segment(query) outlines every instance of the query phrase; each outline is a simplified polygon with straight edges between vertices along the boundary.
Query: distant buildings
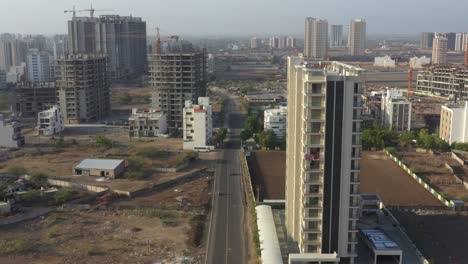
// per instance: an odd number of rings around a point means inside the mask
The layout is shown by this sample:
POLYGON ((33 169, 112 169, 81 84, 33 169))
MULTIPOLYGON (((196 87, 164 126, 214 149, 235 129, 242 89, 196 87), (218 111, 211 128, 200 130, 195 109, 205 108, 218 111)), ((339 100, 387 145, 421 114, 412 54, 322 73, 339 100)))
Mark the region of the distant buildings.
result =
POLYGON ((277 37, 270 37, 269 40, 269 45, 270 49, 278 49, 279 47, 279 38, 277 37))
POLYGON ((0 70, 0 90, 5 89, 6 89, 7 85, 7 74, 5 70, 1 69, 0 70))
POLYGON ((74 167, 73 172, 74 176, 90 176, 111 178, 113 179, 119 176, 124 173, 125 167, 125 160, 103 159, 84 159, 78 164, 74 167))
POLYGON ((380 57, 376 57, 374 60, 374 66, 382 67, 393 68, 395 67, 395 60, 392 60, 390 56, 386 55, 388 56, 380 57))
POLYGON ((296 48, 297 44, 296 42, 296 38, 291 36, 288 36, 287 39, 287 43, 286 41, 287 48, 296 48))
POLYGON ((154 53, 150 55, 149 64, 149 81, 154 90, 152 97, 152 103, 154 109, 163 111, 167 116, 168 129, 171 131, 181 130, 183 122, 183 108, 187 100, 194 102, 197 98, 206 94, 207 71, 206 54, 204 51, 197 51, 193 49, 183 50, 177 51, 175 50, 160 54, 154 53))
POLYGON ((209 150, 214 148, 210 146, 212 139, 213 134, 212 115, 212 111, 210 103, 208 97, 198 97, 198 104, 193 104, 192 101, 186 101, 183 111, 183 149, 187 150, 204 151, 209 150))
POLYGON ((328 263, 352 263, 356 255, 357 231, 357 222, 359 218, 359 186, 361 139, 361 87, 360 74, 363 69, 338 62, 307 62, 301 57, 288 57, 288 98, 286 168, 286 234, 298 243, 300 253, 304 254, 311 253, 315 259, 309 261, 313 262, 328 257, 328 263))
POLYGON ((29 49, 27 56, 27 72, 29 81, 38 82, 46 82, 50 80, 50 74, 51 66, 49 62, 49 52, 40 51, 37 49, 29 49))
POLYGON ((305 21, 305 28, 304 57, 310 58, 323 59, 327 57, 328 53, 328 20, 319 19, 308 17, 305 21))
POLYGON ((22 146, 26 143, 24 137, 21 132, 21 127, 19 123, 15 121, 6 120, 2 114, 0 114, 0 148, 17 148, 22 146))
POLYGON ((409 63, 410 67, 415 68, 421 68, 425 66, 430 64, 431 62, 431 58, 425 57, 427 56, 417 57, 416 56, 411 58, 410 57, 409 63))
POLYGON ((354 56, 358 56, 363 55, 365 54, 366 40, 366 21, 362 19, 352 19, 350 25, 348 39, 349 39, 348 43, 349 55, 354 56))
POLYGON ((343 25, 331 25, 331 35, 330 46, 335 47, 339 47, 344 45, 343 30, 343 25))
POLYGON ((281 107, 277 109, 269 109, 264 111, 264 130, 267 131, 272 131, 275 135, 276 139, 281 140, 285 139, 286 131, 286 129, 287 107, 281 107))
POLYGON ((456 33, 455 42, 455 51, 459 52, 463 52, 464 50, 463 44, 464 40, 465 33, 456 33))
POLYGON ((464 101, 463 103, 456 104, 450 103, 441 107, 440 123, 439 130, 439 136, 445 141, 450 144, 456 142, 463 143, 468 142, 468 101, 464 101))
POLYGON ((453 51, 455 50, 456 38, 456 33, 452 32, 448 33, 445 33, 444 35, 447 39, 447 49, 453 51))
POLYGON ((22 40, 18 39, 13 39, 9 40, 0 40, 0 69, 3 69, 8 72, 10 68, 15 66, 19 66, 26 61, 26 57, 28 46, 26 42, 22 40))
POLYGON ((433 40, 432 51, 432 63, 435 64, 446 64, 447 62, 448 41, 446 37, 442 36, 443 35, 436 34, 436 35, 433 40))
POLYGON ((418 73, 417 78, 417 85, 416 90, 420 92, 430 95, 436 95, 446 97, 448 98, 451 95, 455 96, 460 99, 461 98, 468 98, 468 92, 465 87, 468 87, 468 70, 460 67, 454 66, 434 66, 426 70, 418 73))
POLYGON ((102 55, 68 55, 57 60, 57 85, 59 104, 65 120, 65 124, 70 124, 83 123, 100 120, 110 114, 110 83, 107 68, 107 57, 102 55))
POLYGON ((14 91, 14 96, 15 100, 14 105, 14 110, 15 114, 19 117, 26 118, 32 118, 37 119, 38 113, 46 110, 57 104, 57 88, 55 82, 20 82, 16 84, 14 91))
POLYGON ((39 135, 50 136, 54 135, 63 131, 64 129, 64 118, 58 106, 54 106, 46 111, 39 112, 38 117, 38 127, 37 127, 39 135))
POLYGON ((287 38, 282 36, 280 37, 278 37, 278 49, 285 49, 287 48, 286 43, 287 45, 287 38))
POLYGON ((260 40, 261 39, 259 39, 255 36, 251 38, 250 41, 250 48, 252 49, 256 49, 260 48, 261 45, 260 40))
POLYGON ((146 110, 141 110, 133 109, 132 114, 129 118, 129 138, 153 137, 157 137, 167 133, 167 122, 166 113, 152 109, 146 110))
POLYGON ((73 54, 106 54, 109 59, 108 69, 109 68, 111 79, 122 79, 134 77, 144 73, 147 57, 146 26, 146 22, 139 17, 111 15, 105 15, 98 18, 90 17, 73 17, 68 23, 69 51, 73 54))
POLYGON ((403 96, 403 91, 396 89, 387 89, 386 93, 382 97, 382 101, 381 105, 382 109, 381 114, 382 112, 382 126, 396 131, 407 131, 411 130, 411 102, 407 98, 403 96))
POLYGON ((433 46, 433 40, 435 36, 436 35, 432 32, 423 32, 421 33, 420 48, 423 49, 431 49, 433 46))

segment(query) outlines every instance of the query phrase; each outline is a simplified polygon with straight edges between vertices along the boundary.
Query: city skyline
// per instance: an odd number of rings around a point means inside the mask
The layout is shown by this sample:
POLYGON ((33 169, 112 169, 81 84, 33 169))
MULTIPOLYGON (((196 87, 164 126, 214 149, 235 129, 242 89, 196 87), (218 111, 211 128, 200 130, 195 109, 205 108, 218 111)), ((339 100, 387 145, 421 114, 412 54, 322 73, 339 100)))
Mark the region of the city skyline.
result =
MULTIPOLYGON (((347 1, 339 0, 328 1, 319 5, 310 1, 298 0, 292 2, 279 0, 250 2, 243 0, 232 2, 225 1, 221 5, 219 1, 209 0, 203 0, 195 2, 185 0, 172 3, 151 3, 141 0, 136 0, 129 3, 108 0, 94 1, 49 0, 46 7, 43 2, 28 0, 26 4, 29 8, 25 9, 25 2, 14 2, 8 3, 8 8, 0 9, 0 33, 42 34, 65 34, 67 30, 65 21, 71 19, 72 13, 64 14, 63 10, 70 9, 75 5, 77 9, 88 9, 91 3, 98 9, 112 9, 112 11, 96 12, 96 16, 106 14, 131 15, 141 17, 148 22, 148 35, 154 34, 156 25, 161 28, 163 34, 181 34, 190 36, 241 35, 259 34, 263 35, 274 34, 282 34, 301 35, 304 18, 309 16, 328 20, 330 24, 342 24, 347 25, 352 18, 362 18, 368 21, 368 34, 417 34, 423 31, 448 32, 462 32, 468 30, 463 25, 468 23, 468 19, 462 11, 468 9, 468 3, 451 0, 427 4, 427 2, 398 0, 390 2, 379 2, 368 0, 347 1), (18 13, 29 18, 26 20, 16 20, 18 13), (434 20, 432 14, 437 13, 438 20, 434 20), (456 9, 447 10, 452 6, 458 6, 456 9), (33 23, 29 21, 41 21, 41 23, 33 23), (442 19, 445 23, 438 23, 442 19), (397 19, 394 14, 398 14, 397 19)), ((77 15, 89 16, 89 12, 84 12, 77 15)))

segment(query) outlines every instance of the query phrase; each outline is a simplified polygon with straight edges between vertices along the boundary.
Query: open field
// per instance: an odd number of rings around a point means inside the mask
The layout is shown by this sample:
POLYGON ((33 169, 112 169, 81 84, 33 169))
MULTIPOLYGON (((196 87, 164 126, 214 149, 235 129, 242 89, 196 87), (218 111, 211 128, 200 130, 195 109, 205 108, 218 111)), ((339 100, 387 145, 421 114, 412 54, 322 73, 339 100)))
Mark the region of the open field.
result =
POLYGON ((257 194, 257 187, 260 187, 260 200, 269 199, 285 199, 285 191, 286 155, 284 151, 252 151, 250 157, 247 157, 249 168, 252 179, 253 188, 256 196, 257 194))
POLYGON ((418 183, 383 152, 366 152, 363 152, 361 160, 361 180, 360 189, 362 193, 375 193, 379 195, 383 201, 385 205, 412 206, 422 205, 425 206, 442 206, 442 203, 418 183))
POLYGON ((468 257, 468 252, 466 249, 466 234, 468 234, 468 215, 464 213, 448 211, 414 211, 392 210, 392 213, 404 228, 411 239, 424 256, 432 263, 455 264, 467 263, 468 257))
MULTIPOLYGON (((418 176, 422 178, 436 190, 445 197, 449 199, 455 199, 464 200, 466 205, 468 202, 468 190, 461 184, 457 184, 453 175, 443 164, 447 163, 451 165, 457 165, 454 160, 444 154, 438 155, 423 152, 407 151, 398 151, 397 155, 400 159, 404 163, 415 172, 418 176)), ((466 169, 462 168, 460 169, 463 171, 466 169)))

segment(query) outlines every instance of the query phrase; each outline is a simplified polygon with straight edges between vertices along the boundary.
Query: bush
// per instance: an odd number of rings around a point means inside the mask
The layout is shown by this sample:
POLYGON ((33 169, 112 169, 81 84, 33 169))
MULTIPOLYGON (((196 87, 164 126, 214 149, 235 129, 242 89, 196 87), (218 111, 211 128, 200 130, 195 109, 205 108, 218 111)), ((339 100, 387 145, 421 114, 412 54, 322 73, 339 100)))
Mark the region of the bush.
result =
POLYGON ((32 175, 29 181, 35 188, 39 188, 48 185, 48 176, 45 174, 41 173, 37 173, 37 174, 32 175))
POLYGON ((240 134, 240 138, 244 141, 248 140, 248 139, 252 138, 253 134, 250 130, 247 130, 245 129, 241 131, 240 134))
POLYGON ((105 136, 101 135, 97 135, 95 140, 98 147, 111 147, 112 145, 112 140, 108 138, 105 136))
POLYGON ((21 198, 24 202, 29 203, 33 203, 41 200, 41 191, 37 190, 31 190, 27 191, 21 195, 21 198))
POLYGON ((73 199, 74 193, 74 191, 68 190, 60 190, 56 192, 54 196, 55 202, 58 204, 62 204, 69 201, 73 199))
POLYGON ((17 166, 15 165, 13 166, 12 166, 7 169, 7 173, 12 175, 16 177, 18 177, 27 174, 27 169, 21 166, 17 166))
POLYGON ((145 147, 138 151, 137 154, 138 156, 150 158, 152 159, 161 158, 164 156, 162 151, 159 149, 155 147, 145 147))

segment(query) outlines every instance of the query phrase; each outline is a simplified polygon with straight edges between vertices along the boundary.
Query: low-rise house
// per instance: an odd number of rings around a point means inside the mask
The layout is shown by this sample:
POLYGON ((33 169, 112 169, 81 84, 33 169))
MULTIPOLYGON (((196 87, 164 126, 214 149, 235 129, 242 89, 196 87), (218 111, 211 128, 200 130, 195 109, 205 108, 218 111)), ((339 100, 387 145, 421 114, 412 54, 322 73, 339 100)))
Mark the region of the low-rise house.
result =
POLYGON ((124 172, 125 168, 125 160, 105 159, 83 159, 79 164, 75 166, 73 172, 75 176, 93 176, 100 177, 115 178, 119 176, 124 172))
POLYGON ((0 147, 9 148, 17 148, 22 146, 26 143, 24 137, 21 132, 21 127, 19 122, 8 120, 5 119, 3 115, 0 114, 0 147))
POLYGON ((53 106, 53 107, 45 111, 39 113, 38 116, 38 134, 41 135, 49 136, 54 135, 64 130, 64 118, 58 106, 53 106))
POLYGON ((167 118, 166 114, 161 111, 153 109, 143 110, 133 109, 132 114, 129 118, 129 138, 152 137, 157 137, 167 133, 167 118))

